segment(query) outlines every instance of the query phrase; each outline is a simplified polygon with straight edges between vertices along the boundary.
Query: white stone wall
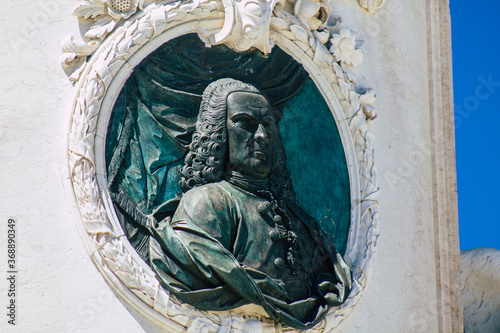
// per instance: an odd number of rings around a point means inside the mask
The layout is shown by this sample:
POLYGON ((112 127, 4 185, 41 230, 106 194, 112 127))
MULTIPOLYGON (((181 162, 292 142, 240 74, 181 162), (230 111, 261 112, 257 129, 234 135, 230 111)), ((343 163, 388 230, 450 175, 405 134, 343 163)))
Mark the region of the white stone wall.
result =
MULTIPOLYGON (((75 221, 79 221, 71 194, 63 184, 63 168, 67 167, 64 147, 74 89, 59 66, 60 42, 66 35, 79 35, 78 20, 70 15, 77 1, 54 0, 38 1, 19 0, 4 3, 0 23, 0 153, 0 331, 25 332, 152 332, 159 330, 128 308, 112 292, 88 255, 75 221), (16 326, 7 324, 7 222, 9 218, 17 222, 17 247, 16 326)), ((332 14, 341 16, 346 26, 355 31, 363 43, 364 61, 354 72, 360 84, 374 88, 377 94, 378 117, 370 127, 375 139, 375 155, 380 187, 380 234, 373 271, 361 300, 337 332, 449 332, 462 324, 450 323, 457 315, 453 310, 441 308, 442 287, 451 288, 443 278, 443 272, 456 271, 452 259, 449 267, 444 267, 438 242, 443 246, 444 225, 451 223, 448 253, 458 255, 457 236, 450 217, 456 212, 452 197, 453 185, 444 194, 438 182, 445 177, 454 185, 454 169, 443 171, 438 162, 454 163, 449 141, 450 119, 442 121, 436 117, 436 110, 444 106, 435 99, 447 97, 433 81, 448 87, 452 82, 444 74, 441 82, 432 77, 442 70, 430 64, 431 53, 441 48, 433 44, 439 37, 430 23, 439 15, 438 8, 421 1, 389 2, 371 16, 361 10, 355 1, 344 0, 332 2, 332 14), (451 212, 444 218, 443 211, 451 212)), ((431 1, 443 5, 444 1, 431 1)))
POLYGON ((68 111, 72 102, 73 88, 59 65, 60 41, 68 34, 79 35, 78 20, 70 15, 77 2, 62 0, 32 1, 21 0, 4 2, 0 23, 0 149, 0 257, 0 332, 141 332, 141 326, 112 292, 90 259, 78 233, 67 192, 64 187, 62 178, 64 138, 68 127, 68 111), (17 314, 15 326, 7 324, 7 221, 10 217, 17 223, 17 275, 16 298, 17 314))
POLYGON ((373 273, 359 306, 351 315, 343 332, 437 332, 438 323, 436 293, 436 278, 434 254, 434 235, 432 201, 431 149, 427 52, 426 15, 426 2, 411 1, 403 3, 389 2, 372 16, 359 14, 358 8, 345 1, 342 6, 332 6, 351 15, 342 14, 347 24, 354 27, 364 44, 362 48, 365 54, 362 64, 356 72, 362 84, 372 87, 377 93, 376 107, 378 116, 370 127, 374 136, 375 158, 379 176, 380 196, 380 233, 373 273))

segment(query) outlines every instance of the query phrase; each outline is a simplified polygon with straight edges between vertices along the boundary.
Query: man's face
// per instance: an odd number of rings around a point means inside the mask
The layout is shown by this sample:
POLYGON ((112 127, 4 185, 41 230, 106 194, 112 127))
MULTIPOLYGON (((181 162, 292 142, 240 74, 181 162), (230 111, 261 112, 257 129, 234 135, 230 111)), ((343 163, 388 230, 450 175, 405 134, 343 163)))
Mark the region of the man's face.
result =
POLYGON ((263 96, 257 93, 239 92, 234 92, 229 95, 227 101, 227 131, 229 146, 229 170, 237 171, 244 175, 260 179, 266 178, 270 173, 272 166, 272 141, 276 126, 275 121, 271 114, 271 106, 263 96))

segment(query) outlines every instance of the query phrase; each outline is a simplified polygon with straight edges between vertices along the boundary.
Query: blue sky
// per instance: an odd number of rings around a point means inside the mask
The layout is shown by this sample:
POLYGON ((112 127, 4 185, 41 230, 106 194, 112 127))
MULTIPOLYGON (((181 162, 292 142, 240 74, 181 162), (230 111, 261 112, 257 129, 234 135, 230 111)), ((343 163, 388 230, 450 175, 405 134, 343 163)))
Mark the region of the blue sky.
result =
POLYGON ((455 120, 459 217, 460 249, 468 249, 478 247, 492 247, 500 249, 500 206, 498 193, 500 189, 500 131, 497 127, 500 122, 500 25, 498 18, 500 11, 500 1, 492 0, 467 1, 463 0, 450 0, 452 26, 452 38, 455 120))

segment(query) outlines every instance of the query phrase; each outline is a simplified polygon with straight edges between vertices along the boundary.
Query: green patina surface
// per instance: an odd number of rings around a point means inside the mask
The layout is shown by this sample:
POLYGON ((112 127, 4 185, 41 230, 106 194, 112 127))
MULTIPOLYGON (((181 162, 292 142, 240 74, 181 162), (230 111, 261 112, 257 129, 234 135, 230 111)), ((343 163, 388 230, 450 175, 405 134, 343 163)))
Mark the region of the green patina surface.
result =
POLYGON ((327 233, 334 236, 333 241, 340 254, 344 255, 350 223, 350 192, 348 172, 345 155, 339 133, 333 117, 325 101, 313 82, 310 78, 300 93, 291 100, 283 110, 283 117, 280 123, 280 130, 287 157, 287 162, 292 178, 298 204, 309 214, 316 219, 327 233))

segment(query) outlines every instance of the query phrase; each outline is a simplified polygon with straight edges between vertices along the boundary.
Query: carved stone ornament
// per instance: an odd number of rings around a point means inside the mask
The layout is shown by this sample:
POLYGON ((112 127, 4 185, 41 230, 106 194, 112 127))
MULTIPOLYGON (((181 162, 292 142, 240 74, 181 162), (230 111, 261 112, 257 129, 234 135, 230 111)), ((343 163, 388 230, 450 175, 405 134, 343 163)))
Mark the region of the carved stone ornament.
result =
POLYGON ((385 4, 385 0, 357 0, 359 1, 359 5, 366 10, 369 14, 373 14, 376 10, 380 8, 385 4))
MULTIPOLYGON (((378 237, 378 200, 377 173, 374 163, 373 136, 369 131, 369 121, 375 118, 373 90, 360 88, 348 70, 361 62, 361 52, 357 49, 353 33, 343 27, 327 25, 330 9, 326 1, 298 0, 294 1, 222 0, 147 1, 143 0, 89 0, 80 2, 74 15, 94 21, 85 35, 89 40, 83 41, 70 37, 64 39, 62 63, 75 87, 75 95, 68 132, 68 163, 67 186, 74 195, 84 241, 95 264, 117 295, 145 317, 169 331, 206 332, 279 332, 296 331, 267 317, 257 306, 249 305, 229 311, 201 311, 172 297, 161 286, 152 270, 133 249, 120 226, 108 190, 104 152, 107 127, 115 100, 131 72, 146 56, 171 39, 195 32, 207 46, 224 44, 237 51, 255 48, 268 54, 275 44, 290 55, 306 69, 326 101, 338 126, 348 164, 351 196, 351 227, 344 257, 353 274, 353 288, 346 302, 332 310, 311 332, 327 332, 338 326, 353 309, 361 297, 370 275, 378 237)), ((381 1, 359 1, 370 8, 382 5, 381 1)))

